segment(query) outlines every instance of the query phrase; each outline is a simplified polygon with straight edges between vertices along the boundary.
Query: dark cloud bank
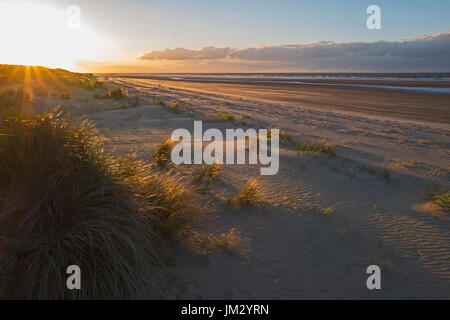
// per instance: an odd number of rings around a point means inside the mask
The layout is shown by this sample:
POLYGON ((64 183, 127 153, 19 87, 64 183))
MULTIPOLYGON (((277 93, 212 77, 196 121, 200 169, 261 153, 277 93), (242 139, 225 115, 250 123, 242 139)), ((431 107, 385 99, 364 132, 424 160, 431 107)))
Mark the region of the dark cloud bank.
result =
POLYGON ((407 40, 391 42, 386 41, 370 42, 327 42, 323 41, 310 44, 296 45, 276 45, 246 48, 242 49, 207 47, 197 50, 192 50, 183 48, 169 49, 161 51, 154 51, 142 54, 138 59, 149 61, 153 60, 182 61, 186 63, 200 62, 214 64, 234 64, 253 65, 255 69, 261 68, 265 69, 269 68, 304 70, 329 70, 400 71, 450 71, 450 31, 428 35, 418 36, 407 40))

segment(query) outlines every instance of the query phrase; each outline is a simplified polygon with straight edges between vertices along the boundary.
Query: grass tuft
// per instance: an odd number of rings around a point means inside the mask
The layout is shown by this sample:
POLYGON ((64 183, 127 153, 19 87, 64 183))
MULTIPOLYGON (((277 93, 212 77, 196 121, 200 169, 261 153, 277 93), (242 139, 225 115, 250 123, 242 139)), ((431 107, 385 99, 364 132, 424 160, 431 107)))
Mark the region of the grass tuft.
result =
POLYGON ((228 205, 234 207, 238 209, 241 208, 245 208, 260 207, 263 202, 263 191, 262 187, 257 179, 253 179, 243 187, 241 191, 236 195, 228 199, 228 205))
POLYGON ((99 99, 114 99, 119 100, 123 98, 127 98, 128 96, 128 92, 126 89, 122 88, 119 87, 112 90, 110 90, 106 93, 102 95, 94 94, 94 98, 99 99))
POLYGON ((160 100, 156 100, 158 101, 153 101, 152 104, 155 105, 163 106, 167 106, 168 105, 164 102, 166 101, 160 100))
POLYGON ((165 179, 131 176, 138 168, 125 164, 119 169, 111 158, 103 153, 94 128, 87 123, 72 125, 56 113, 26 120, 16 118, 0 121, 0 297, 11 299, 104 299, 161 297, 161 286, 164 281, 163 267, 165 258, 164 243, 160 240, 159 231, 164 226, 161 211, 173 213, 178 206, 162 204, 154 197, 174 197, 170 192, 181 192, 176 189, 160 194, 161 184, 180 185, 165 179), (82 290, 68 291, 66 285, 66 267, 76 264, 82 269, 82 290), (147 188, 146 193, 134 191, 141 189, 142 183, 157 187, 147 188))
MULTIPOLYGON (((293 139, 291 135, 286 132, 282 130, 279 130, 279 135, 280 143, 286 145, 297 145, 297 142, 293 139)), ((274 129, 268 129, 268 139, 271 139, 271 131, 274 129)))
POLYGON ((319 153, 323 153, 329 155, 327 156, 335 157, 337 154, 336 147, 327 143, 323 140, 322 140, 318 142, 303 142, 299 143, 297 149, 299 153, 302 152, 319 153))
POLYGON ((235 116, 231 113, 227 113, 217 112, 215 115, 215 117, 223 120, 227 120, 231 121, 235 119, 235 116))
POLYGON ((153 157, 153 163, 160 168, 162 168, 166 167, 168 163, 171 158, 171 152, 176 143, 177 142, 170 140, 172 139, 168 139, 157 147, 153 157))
POLYGON ((199 233, 195 233, 190 237, 189 241, 194 249, 204 254, 208 255, 220 253, 226 253, 247 259, 246 250, 244 249, 245 241, 240 232, 236 228, 232 228, 226 232, 218 234, 199 233))
POLYGON ((169 172, 161 172, 152 165, 136 159, 133 155, 118 160, 115 164, 115 172, 128 188, 129 192, 152 209, 158 221, 153 224, 156 231, 165 237, 172 240, 181 240, 185 239, 192 234, 194 227, 202 221, 205 210, 194 205, 194 201, 197 197, 192 190, 181 179, 178 175, 174 175, 169 172))
POLYGON ((202 165, 202 166, 195 169, 193 173, 193 183, 197 185, 204 185, 209 186, 217 182, 219 179, 221 175, 221 170, 222 166, 216 163, 214 163, 210 165, 202 165))
POLYGON ((381 167, 377 165, 365 165, 361 167, 361 170, 363 170, 367 172, 368 174, 372 176, 384 178, 384 179, 389 180, 391 176, 391 170, 381 167))
POLYGON ((450 212, 450 192, 446 191, 445 188, 437 184, 428 184, 424 193, 425 196, 433 203, 437 205, 447 212, 450 212))

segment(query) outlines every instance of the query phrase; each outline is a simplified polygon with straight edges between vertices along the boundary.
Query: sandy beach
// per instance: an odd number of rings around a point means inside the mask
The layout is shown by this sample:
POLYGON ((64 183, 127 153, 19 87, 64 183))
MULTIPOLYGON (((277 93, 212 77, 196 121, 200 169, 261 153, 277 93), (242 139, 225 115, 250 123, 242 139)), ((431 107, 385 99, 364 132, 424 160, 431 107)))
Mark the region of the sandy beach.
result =
POLYGON ((319 308, 309 300, 450 300, 450 19, 450 1, 380 1, 374 4, 356 0, 206 1, 114 1, 0 0, 0 28, 4 44, 0 52, 0 300, 12 300, 12 311, 32 309, 17 307, 17 302, 33 300, 147 300, 141 305, 147 315, 163 314, 165 319, 206 318, 210 319, 231 317, 283 319, 282 313, 303 315, 308 303, 313 313, 319 308))
MULTIPOLYGON (((280 80, 268 82, 264 80, 257 80, 235 79, 226 81, 221 78, 212 77, 207 79, 193 78, 188 81, 179 80, 165 81, 168 76, 157 80, 159 84, 163 84, 173 88, 188 89, 210 93, 220 93, 232 96, 241 96, 264 101, 298 105, 326 111, 341 111, 357 113, 365 115, 374 115, 392 118, 440 123, 446 125, 450 124, 450 91, 446 94, 435 94, 428 92, 412 91, 416 88, 429 88, 449 90, 450 82, 438 81, 429 82, 423 81, 408 81, 328 80, 318 80, 310 79, 300 81, 305 84, 284 83, 280 80), (386 89, 383 87, 400 88, 411 89, 411 91, 386 89)), ((129 78, 140 77, 136 75, 129 78)))
MULTIPOLYGON (((450 220, 448 204, 450 158, 449 95, 362 87, 309 85, 181 81, 72 73, 67 71, 3 65, 6 83, 0 89, 3 105, 0 126, 3 167, 3 193, 16 195, 13 200, 0 202, 5 221, 2 231, 10 240, 4 245, 19 244, 9 251, 17 266, 3 261, 12 276, 0 278, 7 297, 65 297, 70 293, 57 283, 66 277, 58 274, 67 259, 81 263, 89 280, 103 276, 101 281, 91 281, 80 297, 199 299, 447 299, 450 295, 450 220), (169 140, 176 128, 194 132, 194 124, 200 122, 204 130, 216 129, 223 134, 228 129, 280 129, 279 170, 273 175, 261 175, 261 164, 236 164, 227 162, 223 165, 175 164, 170 153, 176 143, 169 140), (48 265, 52 250, 58 253, 49 283, 53 289, 41 286, 42 273, 38 267, 25 280, 17 279, 16 269, 24 265, 20 258, 36 241, 36 233, 40 236, 41 249, 32 256, 36 264, 48 265), (367 268, 373 264, 381 268, 382 290, 367 290, 367 268), (26 217, 37 226, 31 227, 16 217, 26 217), (22 73, 36 75, 24 83, 22 73), (16 290, 15 283, 20 283, 24 289, 16 290), (115 282, 116 272, 124 278, 115 282), (11 221, 11 210, 18 212, 11 221), (91 250, 79 250, 88 244, 91 250)), ((250 156, 250 144, 243 149, 250 156)))
MULTIPOLYGON (((289 145, 281 145, 279 174, 260 178, 258 165, 224 165, 220 184, 201 196, 201 203, 210 206, 210 233, 220 233, 235 228, 242 236, 243 255, 219 254, 201 255, 184 246, 174 248, 178 259, 170 269, 172 282, 165 298, 188 299, 281 299, 320 298, 448 298, 450 279, 450 219, 447 212, 427 200, 423 194, 430 182, 447 186, 450 176, 449 97, 444 95, 415 94, 372 89, 336 88, 186 82, 114 77, 108 79, 110 85, 126 88, 130 94, 144 100, 139 107, 97 106, 93 109, 91 103, 77 103, 79 114, 88 116, 102 132, 109 151, 118 154, 136 153, 141 159, 150 160, 157 144, 169 138, 172 130, 179 128, 192 130, 193 120, 202 120, 205 128, 280 128, 299 141, 317 141, 324 139, 337 147, 338 156, 300 154, 289 145), (252 178, 259 178, 263 186, 265 207, 240 210, 229 209, 225 200, 252 178), (381 265, 383 270, 383 289, 377 293, 366 289, 366 267, 371 264, 381 265), (218 112, 234 114, 233 121, 218 119, 214 115, 218 112), (182 107, 176 112, 169 106, 176 103, 182 107), (164 101, 165 105, 156 105, 154 101, 164 101)), ((193 166, 176 166, 175 170, 183 175, 189 184, 193 166)))

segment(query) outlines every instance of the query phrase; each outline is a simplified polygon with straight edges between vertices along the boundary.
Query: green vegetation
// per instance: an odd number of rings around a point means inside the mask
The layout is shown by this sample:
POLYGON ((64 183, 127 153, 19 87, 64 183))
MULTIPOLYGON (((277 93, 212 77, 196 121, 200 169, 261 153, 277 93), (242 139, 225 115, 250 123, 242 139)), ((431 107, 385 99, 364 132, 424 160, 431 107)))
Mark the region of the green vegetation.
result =
POLYGON ((134 156, 129 156, 115 161, 114 170, 124 184, 128 186, 128 191, 136 197, 139 201, 143 201, 153 212, 155 220, 153 226, 158 233, 171 240, 184 240, 191 236, 195 227, 203 218, 205 210, 194 205, 196 197, 191 188, 184 184, 179 176, 173 175, 169 172, 162 172, 157 167, 139 160, 134 156))
POLYGON ((447 212, 450 212, 450 192, 446 192, 448 193, 437 194, 432 198, 432 202, 439 206, 444 210, 447 212))
POLYGON ((424 193, 425 196, 433 203, 437 205, 447 212, 450 212, 450 192, 446 190, 442 185, 436 184, 432 183, 434 184, 428 184, 424 193))
MULTIPOLYGON (((93 127, 86 123, 76 126, 70 124, 59 115, 47 115, 23 121, 19 118, 3 120, 0 125, 0 240, 2 249, 0 253, 0 297, 9 299, 126 298, 161 297, 161 284, 164 280, 162 269, 164 258, 164 245, 157 231, 165 228, 163 220, 158 218, 162 211, 160 203, 155 201, 151 193, 136 195, 135 191, 150 180, 138 180, 125 174, 133 170, 129 167, 119 171, 114 165, 113 159, 103 154, 93 127), (66 267, 76 263, 83 271, 83 290, 66 290, 66 267)), ((164 208, 169 216, 173 214, 173 206, 164 208)))
MULTIPOLYGON (((160 298, 166 278, 163 269, 168 260, 167 245, 162 241, 186 241, 198 247, 206 243, 195 244, 193 240, 202 238, 202 234, 194 230, 203 219, 205 210, 194 205, 196 194, 175 174, 159 170, 157 166, 138 160, 133 156, 118 159, 106 154, 94 127, 86 122, 76 125, 71 124, 60 114, 49 114, 25 119, 18 117, 0 120, 0 246, 0 298, 17 299, 89 299, 160 298), (83 290, 66 290, 66 267, 73 264, 79 265, 83 273, 82 284, 83 290)), ((234 245, 235 233, 231 232, 218 237, 211 243, 212 247, 227 249, 234 245)), ((160 149, 160 157, 167 152, 170 142, 160 149)))

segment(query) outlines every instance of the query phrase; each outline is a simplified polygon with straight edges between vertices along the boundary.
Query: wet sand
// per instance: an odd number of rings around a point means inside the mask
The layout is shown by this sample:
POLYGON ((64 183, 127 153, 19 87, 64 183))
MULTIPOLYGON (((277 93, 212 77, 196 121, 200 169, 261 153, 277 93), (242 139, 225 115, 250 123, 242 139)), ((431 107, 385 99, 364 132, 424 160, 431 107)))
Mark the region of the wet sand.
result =
MULTIPOLYGON (((288 84, 275 81, 269 83, 258 81, 235 80, 231 83, 216 79, 203 80, 199 79, 191 79, 187 81, 174 80, 146 79, 152 83, 169 86, 175 88, 186 89, 237 96, 271 102, 286 103, 327 111, 340 111, 380 116, 391 118, 441 124, 450 124, 450 95, 374 88, 367 88, 347 86, 335 86, 336 84, 349 85, 369 85, 415 87, 430 87, 449 88, 450 84, 446 82, 402 81, 379 81, 323 80, 304 80, 310 83, 316 83, 321 85, 311 84, 288 84)), ((137 75, 132 78, 139 78, 137 75)))

